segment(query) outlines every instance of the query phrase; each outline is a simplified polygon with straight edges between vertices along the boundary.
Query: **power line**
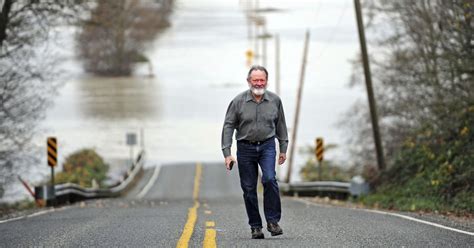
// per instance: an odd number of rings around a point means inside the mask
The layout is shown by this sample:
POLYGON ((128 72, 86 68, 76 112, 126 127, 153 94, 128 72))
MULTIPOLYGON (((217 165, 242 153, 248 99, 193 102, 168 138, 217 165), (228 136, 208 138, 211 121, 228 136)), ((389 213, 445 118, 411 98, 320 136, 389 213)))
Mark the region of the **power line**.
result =
MULTIPOLYGON (((334 30, 333 28, 330 34, 329 33, 328 39, 324 42, 324 46, 323 47, 318 54, 317 57, 318 58, 322 57, 326 48, 331 44, 339 27, 342 20, 345 15, 347 8, 348 8, 349 0, 348 0, 344 3, 343 8, 342 8, 337 21, 334 30)), ((320 61, 319 59, 318 61, 320 61)))

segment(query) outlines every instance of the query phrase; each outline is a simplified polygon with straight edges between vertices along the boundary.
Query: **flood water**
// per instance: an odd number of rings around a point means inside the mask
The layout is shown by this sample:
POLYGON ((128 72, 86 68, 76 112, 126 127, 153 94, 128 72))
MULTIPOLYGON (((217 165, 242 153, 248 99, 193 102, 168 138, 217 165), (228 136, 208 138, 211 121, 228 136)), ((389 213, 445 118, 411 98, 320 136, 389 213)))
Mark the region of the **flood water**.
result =
MULTIPOLYGON (((147 66, 138 67, 134 77, 103 78, 85 74, 80 68, 80 64, 72 58, 68 65, 72 76, 67 79, 42 125, 46 131, 35 140, 41 147, 48 136, 57 136, 59 144, 59 163, 72 152, 85 147, 93 148, 108 160, 129 158, 129 148, 126 144, 125 133, 134 132, 140 135, 140 130, 144 131, 144 142, 149 164, 191 161, 223 161, 220 143, 223 120, 228 103, 235 95, 247 89, 246 76, 247 70, 245 51, 255 46, 247 35, 247 25, 243 1, 193 0, 178 0, 171 20, 172 24, 148 49, 146 53, 153 63, 154 77, 148 77, 147 66)), ((279 33, 281 46, 281 96, 285 109, 288 127, 292 129, 303 48, 304 34, 308 28, 311 32, 311 36, 303 97, 298 130, 297 147, 312 145, 317 136, 323 137, 326 143, 338 144, 340 148, 327 154, 325 158, 344 162, 348 159, 343 141, 346 133, 335 125, 356 99, 365 99, 362 89, 351 89, 347 87, 351 70, 349 60, 355 58, 359 48, 352 0, 295 1, 259 1, 260 8, 271 7, 282 10, 262 14, 266 17, 268 33, 279 33)), ((269 90, 274 91, 274 39, 268 39, 269 90)), ((307 155, 296 153, 292 181, 299 180, 298 169, 307 160, 307 155)), ((44 165, 44 175, 50 171, 44 165)), ((278 173, 284 176, 284 169, 278 173)))

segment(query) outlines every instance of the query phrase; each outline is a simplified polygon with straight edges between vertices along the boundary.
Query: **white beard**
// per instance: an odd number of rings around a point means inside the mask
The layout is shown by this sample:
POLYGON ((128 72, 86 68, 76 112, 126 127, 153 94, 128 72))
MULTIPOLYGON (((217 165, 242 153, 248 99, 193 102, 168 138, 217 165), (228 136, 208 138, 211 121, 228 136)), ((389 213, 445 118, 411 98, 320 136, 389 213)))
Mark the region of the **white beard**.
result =
POLYGON ((253 85, 249 84, 249 87, 251 91, 254 95, 260 96, 264 94, 266 90, 266 88, 255 88, 251 86, 253 85))

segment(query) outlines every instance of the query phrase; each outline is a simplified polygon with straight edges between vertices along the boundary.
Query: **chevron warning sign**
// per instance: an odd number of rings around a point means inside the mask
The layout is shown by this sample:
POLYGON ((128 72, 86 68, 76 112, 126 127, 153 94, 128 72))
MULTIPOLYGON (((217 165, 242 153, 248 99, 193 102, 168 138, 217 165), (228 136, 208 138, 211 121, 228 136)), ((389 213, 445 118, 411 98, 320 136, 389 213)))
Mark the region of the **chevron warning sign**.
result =
POLYGON ((57 166, 57 139, 54 137, 48 137, 47 140, 47 156, 48 166, 53 167, 57 166))
POLYGON ((320 162, 323 160, 324 147, 323 146, 323 139, 321 138, 317 138, 316 141, 316 147, 315 151, 317 160, 320 162))

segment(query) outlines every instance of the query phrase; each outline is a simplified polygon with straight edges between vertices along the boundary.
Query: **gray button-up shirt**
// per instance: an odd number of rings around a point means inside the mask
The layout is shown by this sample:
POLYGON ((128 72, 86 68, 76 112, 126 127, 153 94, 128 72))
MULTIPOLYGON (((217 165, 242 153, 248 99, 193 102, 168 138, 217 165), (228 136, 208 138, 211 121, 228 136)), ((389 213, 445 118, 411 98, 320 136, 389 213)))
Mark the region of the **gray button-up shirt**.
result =
POLYGON ((257 103, 250 90, 241 93, 234 98, 229 105, 225 118, 222 134, 222 149, 224 157, 231 156, 232 137, 235 129, 237 130, 236 135, 236 140, 263 141, 275 136, 279 141, 281 153, 286 153, 288 144, 288 136, 284 112, 281 100, 278 95, 268 91, 265 92, 261 101, 257 103))

